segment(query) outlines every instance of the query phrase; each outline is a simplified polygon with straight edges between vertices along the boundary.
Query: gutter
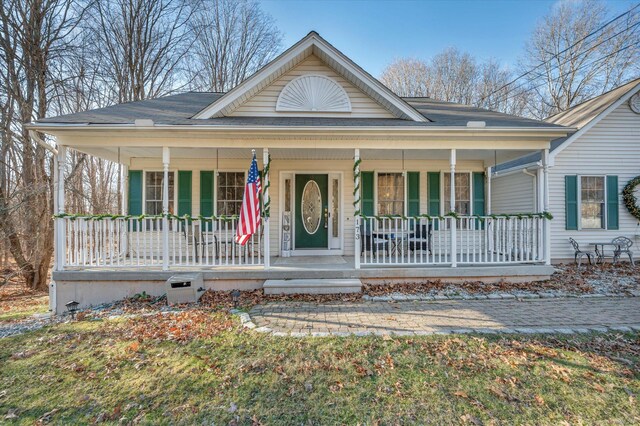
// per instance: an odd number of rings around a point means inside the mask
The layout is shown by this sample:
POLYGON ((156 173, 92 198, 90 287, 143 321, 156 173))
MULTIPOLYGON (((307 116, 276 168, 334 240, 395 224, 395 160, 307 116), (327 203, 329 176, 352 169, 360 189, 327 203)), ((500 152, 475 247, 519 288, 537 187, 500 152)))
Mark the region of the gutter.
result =
POLYGON ((36 143, 49 151, 54 155, 57 155, 58 153, 57 149, 53 147, 47 143, 38 136, 36 131, 31 129, 31 125, 30 124, 25 126, 28 130, 30 136, 32 140, 36 142, 36 143))

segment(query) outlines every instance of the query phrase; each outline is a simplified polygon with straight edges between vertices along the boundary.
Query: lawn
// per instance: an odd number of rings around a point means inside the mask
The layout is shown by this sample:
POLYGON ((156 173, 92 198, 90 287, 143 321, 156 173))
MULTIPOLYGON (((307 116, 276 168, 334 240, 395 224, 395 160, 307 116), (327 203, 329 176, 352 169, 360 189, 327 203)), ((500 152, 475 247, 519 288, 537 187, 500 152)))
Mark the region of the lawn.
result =
POLYGON ((158 314, 126 319, 80 320, 0 340, 0 422, 22 424, 46 423, 59 424, 113 423, 170 424, 427 424, 578 424, 583 423, 636 424, 640 422, 640 334, 619 334, 568 336, 472 336, 285 338, 255 333, 240 328, 236 319, 223 311, 190 310, 179 314, 158 314))
POLYGON ((21 320, 30 317, 38 313, 46 313, 49 309, 49 299, 47 293, 35 293, 22 290, 16 292, 8 291, 4 289, 0 289, 0 324, 6 322, 21 320))

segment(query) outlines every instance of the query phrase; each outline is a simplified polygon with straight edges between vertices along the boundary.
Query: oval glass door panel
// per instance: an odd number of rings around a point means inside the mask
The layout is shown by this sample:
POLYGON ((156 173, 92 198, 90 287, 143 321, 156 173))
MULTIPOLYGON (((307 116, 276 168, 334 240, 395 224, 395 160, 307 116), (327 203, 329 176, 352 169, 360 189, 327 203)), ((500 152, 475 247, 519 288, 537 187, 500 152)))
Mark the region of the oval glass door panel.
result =
POLYGON ((303 226, 308 234, 315 234, 318 230, 321 224, 322 204, 322 198, 319 186, 314 180, 310 180, 306 184, 303 190, 301 200, 301 209, 303 226))

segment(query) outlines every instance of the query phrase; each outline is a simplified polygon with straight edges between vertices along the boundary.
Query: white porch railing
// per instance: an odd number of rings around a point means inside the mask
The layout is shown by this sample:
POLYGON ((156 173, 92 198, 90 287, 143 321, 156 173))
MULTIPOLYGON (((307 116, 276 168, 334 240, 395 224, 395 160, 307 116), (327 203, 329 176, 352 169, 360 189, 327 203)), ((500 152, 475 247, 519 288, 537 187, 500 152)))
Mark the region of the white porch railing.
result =
POLYGON ((163 253, 168 254, 168 265, 177 267, 190 266, 232 266, 263 265, 263 230, 262 225, 243 247, 235 243, 237 219, 191 218, 168 218, 168 249, 166 253, 163 246, 163 218, 157 217, 139 218, 135 217, 127 218, 122 217, 98 219, 89 217, 70 217, 62 217, 65 240, 64 267, 75 268, 110 267, 162 267, 164 262, 163 253))
POLYGON ((545 219, 539 216, 527 217, 473 216, 475 217, 413 218, 386 217, 376 218, 362 218, 360 232, 360 265, 463 265, 533 263, 544 262, 543 251, 543 224, 545 219))

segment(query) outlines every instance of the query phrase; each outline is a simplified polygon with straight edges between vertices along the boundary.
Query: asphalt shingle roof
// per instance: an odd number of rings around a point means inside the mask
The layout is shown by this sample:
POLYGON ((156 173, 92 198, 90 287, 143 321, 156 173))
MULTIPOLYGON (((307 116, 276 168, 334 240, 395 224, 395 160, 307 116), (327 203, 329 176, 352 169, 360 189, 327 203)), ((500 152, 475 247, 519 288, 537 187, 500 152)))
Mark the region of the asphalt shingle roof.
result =
POLYGON ((417 122, 409 120, 391 119, 296 117, 226 117, 207 119, 190 119, 197 113, 224 95, 223 93, 201 92, 188 92, 154 99, 125 103, 73 114, 41 119, 36 123, 81 124, 94 125, 117 124, 133 124, 136 119, 149 119, 160 125, 240 125, 263 126, 397 126, 401 127, 466 126, 468 121, 485 121, 488 127, 561 127, 547 123, 460 104, 439 101, 427 98, 405 98, 406 101, 432 122, 417 122))

